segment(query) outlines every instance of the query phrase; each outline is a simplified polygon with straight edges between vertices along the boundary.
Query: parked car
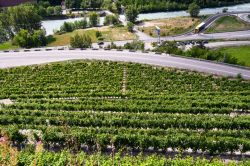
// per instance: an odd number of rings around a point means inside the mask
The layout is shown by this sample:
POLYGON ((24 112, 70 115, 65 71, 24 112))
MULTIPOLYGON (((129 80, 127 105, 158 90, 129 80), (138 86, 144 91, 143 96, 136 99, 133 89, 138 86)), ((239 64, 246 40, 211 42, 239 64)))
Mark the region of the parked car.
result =
POLYGON ((99 42, 98 45, 104 45, 104 42, 99 42))

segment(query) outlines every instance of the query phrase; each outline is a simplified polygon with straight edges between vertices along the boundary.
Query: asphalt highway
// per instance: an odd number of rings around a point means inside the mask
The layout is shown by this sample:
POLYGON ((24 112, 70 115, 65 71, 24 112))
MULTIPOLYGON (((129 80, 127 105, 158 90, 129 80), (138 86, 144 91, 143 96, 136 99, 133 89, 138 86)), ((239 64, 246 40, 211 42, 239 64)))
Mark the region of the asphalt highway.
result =
POLYGON ((250 41, 223 41, 219 42, 211 42, 207 44, 205 44, 205 47, 209 48, 213 48, 226 47, 232 47, 243 46, 250 45, 250 41))
POLYGON ((145 64, 160 66, 165 67, 172 67, 182 69, 186 69, 194 71, 219 75, 235 77, 240 73, 244 79, 250 79, 250 70, 230 66, 223 64, 219 64, 211 62, 189 59, 177 57, 166 55, 159 55, 152 53, 133 52, 125 51, 120 51, 112 50, 108 51, 102 50, 87 50, 53 50, 47 51, 43 50, 39 51, 22 52, 0 52, 0 68, 5 68, 38 64, 53 62, 57 62, 61 61, 82 59, 95 60, 103 60, 125 62, 131 62, 145 64))
POLYGON ((250 38, 250 30, 245 30, 247 31, 243 31, 227 32, 220 33, 206 34, 202 33, 198 34, 186 35, 182 36, 170 37, 163 37, 162 40, 175 41, 192 40, 204 40, 221 39, 246 39, 250 38))

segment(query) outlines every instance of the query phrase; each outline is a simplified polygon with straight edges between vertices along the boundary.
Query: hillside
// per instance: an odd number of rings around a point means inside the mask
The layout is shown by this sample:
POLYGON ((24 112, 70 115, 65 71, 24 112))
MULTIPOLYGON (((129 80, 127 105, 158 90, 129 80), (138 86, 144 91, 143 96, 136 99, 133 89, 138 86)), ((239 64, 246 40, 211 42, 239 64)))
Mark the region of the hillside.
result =
POLYGON ((4 105, 0 110, 0 121, 2 137, 6 135, 16 146, 23 145, 29 137, 20 134, 21 131, 30 129, 39 131, 40 135, 35 136, 36 141, 41 140, 45 148, 53 149, 57 147, 62 148, 79 149, 84 145, 91 149, 104 151, 113 145, 117 149, 124 147, 145 151, 152 148, 156 151, 169 148, 186 150, 190 148, 194 151, 200 150, 209 154, 220 154, 226 152, 242 151, 243 153, 250 150, 250 143, 249 139, 250 133, 250 118, 249 114, 250 104, 250 81, 230 80, 226 78, 219 78, 186 71, 153 67, 144 65, 120 63, 85 61, 74 61, 72 62, 56 63, 46 65, 5 69, 0 70, 0 99, 11 99, 14 103, 10 105, 4 105))

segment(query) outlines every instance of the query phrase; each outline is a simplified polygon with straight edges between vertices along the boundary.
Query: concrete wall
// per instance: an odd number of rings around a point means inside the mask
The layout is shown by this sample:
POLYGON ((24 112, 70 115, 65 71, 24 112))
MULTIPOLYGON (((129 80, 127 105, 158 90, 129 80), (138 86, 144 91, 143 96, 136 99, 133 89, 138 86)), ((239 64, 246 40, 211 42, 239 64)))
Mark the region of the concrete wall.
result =
POLYGON ((32 2, 33 3, 37 1, 35 0, 0 0, 0 7, 5 7, 18 5, 22 3, 32 2))

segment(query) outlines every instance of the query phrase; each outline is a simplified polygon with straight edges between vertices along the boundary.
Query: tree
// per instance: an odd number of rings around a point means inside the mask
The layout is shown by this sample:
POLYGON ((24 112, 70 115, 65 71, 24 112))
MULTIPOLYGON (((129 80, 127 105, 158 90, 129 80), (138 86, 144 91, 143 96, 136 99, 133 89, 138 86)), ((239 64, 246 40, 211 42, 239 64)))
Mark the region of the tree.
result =
POLYGON ((127 29, 129 32, 133 32, 134 24, 132 22, 128 22, 127 25, 127 29))
POLYGON ((112 0, 104 0, 102 4, 102 8, 109 10, 112 3, 113 3, 112 0))
POLYGON ((60 6, 55 6, 54 9, 54 15, 58 16, 62 14, 62 7, 60 6))
POLYGON ((44 7, 45 8, 49 8, 47 7, 51 6, 50 2, 46 1, 39 1, 38 5, 44 7))
POLYGON ((0 24, 0 43, 2 43, 8 41, 8 38, 9 40, 7 33, 8 35, 8 33, 4 27, 0 24))
POLYGON ((41 17, 38 13, 38 10, 32 5, 20 5, 18 6, 17 6, 9 8, 8 9, 9 20, 12 27, 13 27, 14 33, 18 33, 21 29, 25 29, 31 32, 35 30, 39 30, 41 27, 41 17))
POLYGON ((47 43, 47 39, 45 35, 45 31, 43 30, 37 30, 33 32, 29 32, 28 30, 23 29, 22 28, 14 38, 13 41, 14 44, 21 46, 19 47, 27 48, 36 47, 45 46, 47 43))
POLYGON ((69 22, 64 22, 64 24, 60 27, 60 31, 63 32, 72 32, 74 29, 73 24, 69 22))
POLYGON ((9 14, 5 12, 0 13, 0 22, 1 40, 3 43, 6 38, 6 41, 14 37, 13 29, 11 25, 11 23, 9 18, 9 14))
POLYGON ((200 12, 200 6, 195 3, 193 3, 189 5, 188 10, 189 13, 191 17, 198 17, 198 16, 200 12))
POLYGON ((90 7, 90 3, 88 1, 84 0, 82 0, 81 7, 82 9, 86 9, 90 7))
POLYGON ((72 8, 73 2, 72 4, 72 0, 65 0, 65 7, 68 9, 72 8))
POLYGON ((77 21, 74 22, 74 28, 77 29, 83 29, 87 28, 88 24, 87 20, 84 18, 84 19, 77 21))
POLYGON ((105 17, 104 24, 105 25, 115 25, 119 23, 119 21, 118 16, 114 15, 108 15, 105 17))
POLYGON ((98 25, 99 23, 99 15, 95 12, 91 12, 89 15, 89 23, 90 27, 94 27, 98 25))
POLYGON ((50 16, 54 15, 54 7, 51 6, 47 8, 46 11, 47 15, 50 16))
POLYGON ((41 6, 39 6, 38 9, 38 14, 42 17, 46 17, 47 15, 47 9, 45 7, 41 6))
POLYGON ((70 43, 71 47, 76 48, 90 48, 92 44, 91 38, 87 35, 84 34, 80 36, 81 35, 77 34, 76 35, 70 38, 70 43))
POLYGON ((47 42, 46 34, 45 30, 38 30, 34 31, 34 32, 32 36, 33 41, 34 45, 32 46, 37 47, 46 46, 47 42))
POLYGON ((137 8, 133 6, 127 6, 125 13, 127 21, 134 23, 135 23, 139 13, 137 8))

